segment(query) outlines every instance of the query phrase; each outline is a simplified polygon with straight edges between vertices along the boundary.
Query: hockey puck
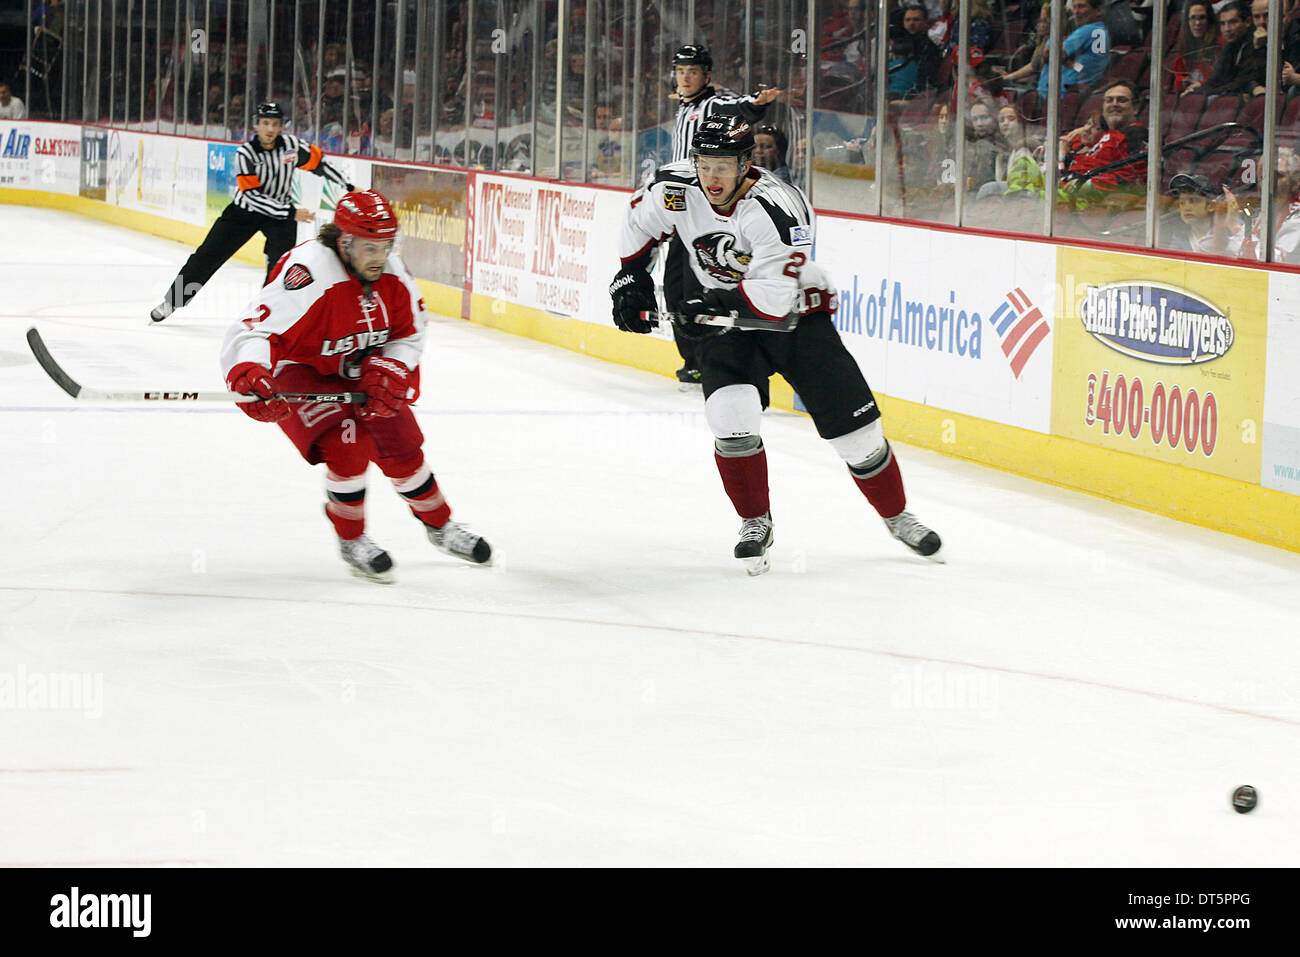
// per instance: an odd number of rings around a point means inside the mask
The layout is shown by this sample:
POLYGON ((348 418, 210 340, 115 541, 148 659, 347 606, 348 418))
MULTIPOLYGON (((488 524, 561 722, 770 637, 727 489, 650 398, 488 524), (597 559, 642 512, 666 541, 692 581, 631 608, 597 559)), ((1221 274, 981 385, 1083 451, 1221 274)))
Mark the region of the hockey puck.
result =
POLYGON ((1254 787, 1247 785, 1241 785, 1233 792, 1231 801, 1233 809, 1240 814, 1248 813, 1256 807, 1258 802, 1258 796, 1254 787))

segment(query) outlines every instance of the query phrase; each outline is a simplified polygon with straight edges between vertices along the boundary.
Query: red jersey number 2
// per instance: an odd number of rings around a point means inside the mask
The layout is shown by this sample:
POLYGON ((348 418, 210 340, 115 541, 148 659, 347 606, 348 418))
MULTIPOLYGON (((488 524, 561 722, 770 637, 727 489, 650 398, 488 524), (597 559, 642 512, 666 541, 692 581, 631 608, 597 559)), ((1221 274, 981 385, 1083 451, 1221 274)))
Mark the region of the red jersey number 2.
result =
POLYGON ((807 256, 800 252, 793 252, 783 270, 783 275, 796 280, 800 279, 799 271, 804 263, 807 261, 807 256))
POLYGON ((269 306, 263 304, 258 307, 256 315, 242 320, 242 324, 247 328, 251 329, 254 324, 262 322, 269 317, 271 311, 269 306))

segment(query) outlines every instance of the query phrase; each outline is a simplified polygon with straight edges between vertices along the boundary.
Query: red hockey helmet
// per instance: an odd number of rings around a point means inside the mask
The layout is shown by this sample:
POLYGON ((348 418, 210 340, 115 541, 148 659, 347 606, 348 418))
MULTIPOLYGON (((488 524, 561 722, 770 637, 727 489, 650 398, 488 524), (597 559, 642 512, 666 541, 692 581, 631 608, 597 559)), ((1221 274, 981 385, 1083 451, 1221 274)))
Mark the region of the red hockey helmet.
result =
POLYGON ((398 232, 398 217, 388 201, 380 194, 373 190, 348 192, 338 201, 334 214, 333 221, 345 235, 382 242, 396 239, 398 232))

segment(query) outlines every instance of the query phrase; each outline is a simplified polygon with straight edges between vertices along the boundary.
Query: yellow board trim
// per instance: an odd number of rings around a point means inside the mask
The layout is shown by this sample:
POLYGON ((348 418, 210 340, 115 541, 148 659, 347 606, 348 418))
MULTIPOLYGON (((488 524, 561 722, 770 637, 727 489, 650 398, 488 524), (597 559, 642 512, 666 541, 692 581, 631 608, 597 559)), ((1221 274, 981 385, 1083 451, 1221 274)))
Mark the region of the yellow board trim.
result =
MULTIPOLYGON (((878 394, 888 434, 899 441, 1203 527, 1300 552, 1300 505, 1295 496, 1260 486, 1059 437, 1025 430, 878 394)), ((471 295, 469 319, 475 323, 631 367, 671 377, 681 361, 672 342, 629 335, 613 328, 559 318, 543 311, 503 303, 488 296, 471 295)), ((81 197, 24 190, 2 190, 0 202, 64 210, 196 246, 208 230, 81 197)), ((430 311, 449 316, 462 315, 462 289, 417 279, 430 311)), ((772 406, 793 412, 793 392, 783 379, 774 376, 771 388, 772 406)), ((239 259, 262 265, 259 236, 240 251, 239 259)))

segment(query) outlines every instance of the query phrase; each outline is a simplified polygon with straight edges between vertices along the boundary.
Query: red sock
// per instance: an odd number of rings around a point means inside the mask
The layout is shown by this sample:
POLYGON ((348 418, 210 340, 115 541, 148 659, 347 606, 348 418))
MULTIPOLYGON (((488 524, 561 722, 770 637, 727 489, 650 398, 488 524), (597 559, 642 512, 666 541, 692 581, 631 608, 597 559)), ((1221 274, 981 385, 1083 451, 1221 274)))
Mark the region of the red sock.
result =
POLYGON ((887 465, 869 477, 861 477, 852 473, 855 482, 873 507, 884 518, 893 518, 903 511, 906 505, 906 497, 897 460, 891 454, 887 465))
POLYGON ((412 473, 402 476, 389 476, 395 488, 407 501, 413 515, 426 525, 441 527, 450 519, 451 511, 432 473, 422 461, 412 473))
POLYGON ((725 457, 715 452, 715 460, 725 489, 739 516, 744 519, 761 517, 770 511, 767 459, 765 449, 761 449, 754 454, 740 457, 725 457))

